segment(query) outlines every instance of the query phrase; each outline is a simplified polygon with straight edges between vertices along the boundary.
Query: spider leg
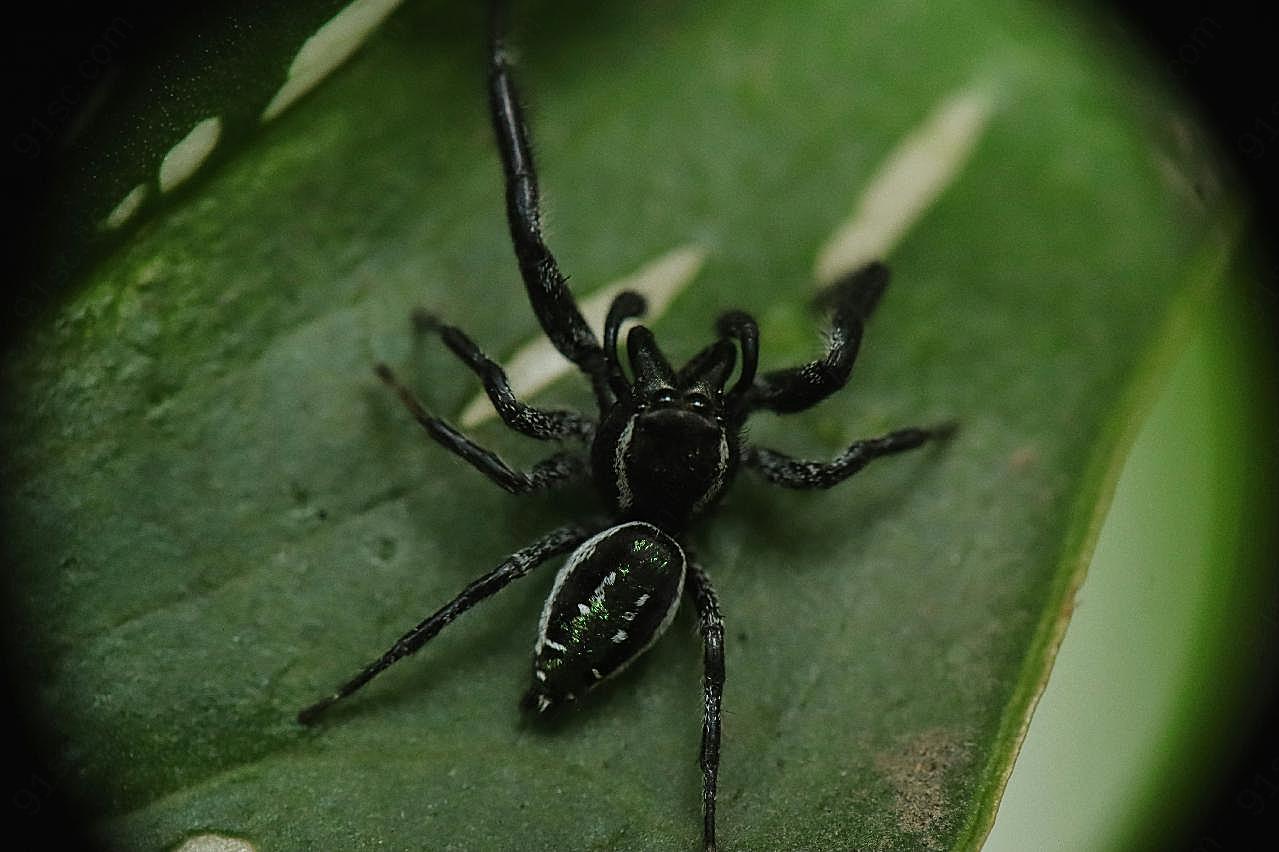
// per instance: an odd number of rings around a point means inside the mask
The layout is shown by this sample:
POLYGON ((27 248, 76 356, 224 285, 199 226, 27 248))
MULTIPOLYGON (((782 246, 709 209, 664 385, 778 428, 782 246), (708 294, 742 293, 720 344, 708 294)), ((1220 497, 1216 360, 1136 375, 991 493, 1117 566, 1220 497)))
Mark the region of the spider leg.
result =
POLYGON ((489 398, 501 419, 511 429, 540 440, 563 439, 570 438, 589 441, 594 431, 594 421, 577 412, 564 410, 545 410, 528 405, 517 399, 501 366, 486 356, 468 335, 459 328, 444 323, 431 314, 420 310, 413 313, 414 327, 421 332, 438 334, 449 349, 479 377, 489 398))
POLYGON ((610 389, 618 400, 631 400, 632 389, 622 369, 618 354, 618 336, 622 325, 626 319, 642 316, 647 308, 644 297, 633 291, 626 290, 618 294, 611 303, 605 320, 604 337, 604 349, 610 389))
POLYGON ((528 472, 515 471, 494 453, 473 442, 447 422, 429 413, 405 386, 400 383, 386 365, 379 364, 374 368, 378 377, 395 391, 403 403, 432 438, 444 447, 462 458, 502 488, 513 494, 522 494, 545 488, 582 473, 585 469, 582 461, 574 454, 565 452, 557 453, 539 462, 528 472))
POLYGON ((472 582, 456 597, 402 636, 384 653, 330 695, 300 711, 297 717, 300 724, 309 725, 327 708, 358 690, 383 671, 401 659, 417 651, 457 617, 553 556, 570 550, 590 536, 591 530, 578 525, 568 525, 553 531, 532 544, 512 554, 495 569, 472 582))
POLYGON ((549 248, 545 244, 541 231, 538 184, 526 123, 504 46, 506 3, 496 0, 492 5, 492 33, 489 82, 490 109, 506 180, 506 205, 510 233, 521 274, 533 309, 543 329, 557 350, 589 377, 602 410, 612 403, 605 355, 595 335, 582 316, 549 248))
POLYGON ((952 422, 933 428, 910 428, 896 431, 877 438, 857 441, 833 460, 826 462, 798 460, 772 450, 760 447, 744 447, 743 452, 743 463, 755 470, 771 483, 792 489, 825 489, 833 486, 859 471, 876 458, 901 452, 919 447, 930 440, 941 440, 951 437, 957 426, 952 422))
POLYGON ((780 413, 791 413, 804 410, 818 403, 846 384, 858 352, 866 319, 870 316, 888 282, 888 268, 881 263, 871 263, 846 275, 819 295, 817 303, 832 310, 832 319, 826 353, 822 358, 797 367, 769 372, 758 377, 745 395, 744 410, 767 409, 780 413))
POLYGON ((720 748, 722 695, 725 676, 724 651, 724 627, 716 596, 709 577, 703 568, 695 562, 690 561, 686 582, 697 608, 704 649, 704 719, 700 763, 703 773, 704 852, 716 852, 715 815, 720 748))

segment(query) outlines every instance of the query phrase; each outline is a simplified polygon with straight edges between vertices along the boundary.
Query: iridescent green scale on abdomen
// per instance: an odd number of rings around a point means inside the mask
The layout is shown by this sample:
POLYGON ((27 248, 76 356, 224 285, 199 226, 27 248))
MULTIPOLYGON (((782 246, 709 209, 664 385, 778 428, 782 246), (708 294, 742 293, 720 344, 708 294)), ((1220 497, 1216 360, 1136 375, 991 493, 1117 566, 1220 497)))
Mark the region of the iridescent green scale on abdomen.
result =
POLYGON ((534 661, 534 683, 524 701, 541 709, 578 697, 602 680, 621 670, 661 635, 676 610, 683 587, 685 564, 684 552, 670 536, 648 523, 632 522, 611 528, 581 544, 562 567, 542 614, 534 661))

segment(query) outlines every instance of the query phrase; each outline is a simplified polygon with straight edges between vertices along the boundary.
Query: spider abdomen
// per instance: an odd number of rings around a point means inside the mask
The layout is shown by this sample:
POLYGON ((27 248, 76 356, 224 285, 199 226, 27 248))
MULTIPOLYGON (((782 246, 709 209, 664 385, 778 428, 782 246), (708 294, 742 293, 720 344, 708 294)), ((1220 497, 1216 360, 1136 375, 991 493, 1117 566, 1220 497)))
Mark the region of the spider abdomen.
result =
POLYGON ((525 707, 542 712, 559 703, 574 700, 601 681, 617 673, 651 645, 667 628, 677 609, 684 582, 686 559, 678 543, 659 528, 643 522, 629 522, 610 528, 583 542, 561 568, 542 613, 533 664, 534 682, 524 700, 525 707))

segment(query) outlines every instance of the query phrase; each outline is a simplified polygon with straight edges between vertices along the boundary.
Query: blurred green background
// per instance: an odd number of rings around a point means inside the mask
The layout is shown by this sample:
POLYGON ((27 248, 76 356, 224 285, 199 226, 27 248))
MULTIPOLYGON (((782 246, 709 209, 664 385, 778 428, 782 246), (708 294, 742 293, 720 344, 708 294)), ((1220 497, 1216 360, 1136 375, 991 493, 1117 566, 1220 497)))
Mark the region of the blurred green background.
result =
MULTIPOLYGON (((1257 267, 1239 265, 1221 299, 1206 312, 1155 401, 1128 456, 1070 624, 1018 758, 985 849, 989 851, 1181 849, 1205 820, 1220 821, 1224 815, 1209 813, 1222 792, 1241 821, 1256 816, 1257 802, 1233 802, 1233 760, 1253 744, 1273 660, 1275 637, 1275 368, 1267 317, 1273 307, 1258 281, 1257 267)), ((1229 840, 1201 837, 1203 850, 1233 848, 1229 840)))

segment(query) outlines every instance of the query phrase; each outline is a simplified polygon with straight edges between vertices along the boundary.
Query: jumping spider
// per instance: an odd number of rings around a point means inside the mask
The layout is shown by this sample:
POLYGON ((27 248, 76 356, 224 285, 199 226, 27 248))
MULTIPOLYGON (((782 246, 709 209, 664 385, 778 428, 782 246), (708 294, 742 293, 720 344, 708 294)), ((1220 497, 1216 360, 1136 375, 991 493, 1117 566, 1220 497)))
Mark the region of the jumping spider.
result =
POLYGON ((585 322, 541 234, 537 182, 525 121, 504 47, 504 3, 493 4, 489 75, 491 116, 505 173, 507 216, 518 265, 534 312, 553 345, 590 380, 600 412, 597 420, 573 411, 537 409, 516 399, 503 371, 461 330, 422 312, 414 316, 418 330, 435 333, 480 379, 505 425, 534 439, 575 441, 590 452, 560 451, 522 473, 427 411, 383 363, 374 368, 432 438, 512 494, 523 494, 590 477, 611 519, 608 524, 562 526, 512 555, 410 631, 334 693, 298 713, 303 725, 404 657, 414 653, 462 613, 552 557, 569 552, 542 611, 534 653, 532 684, 521 705, 537 714, 577 698, 621 670, 654 643, 671 622, 686 588, 697 610, 704 647, 704 717, 700 764, 703 772, 704 848, 715 850, 715 815, 724 665, 724 626, 710 578, 679 540, 691 524, 716 504, 743 465, 777 486, 799 489, 830 488, 881 456, 912 449, 950 434, 953 424, 927 429, 911 428, 856 442, 830 462, 804 461, 741 440, 745 420, 758 409, 783 414, 806 410, 841 388, 848 380, 866 321, 888 282, 887 268, 876 262, 850 273, 823 292, 819 303, 832 314, 825 356, 808 364, 757 375, 758 331, 754 319, 742 311, 728 311, 716 321, 717 339, 677 370, 667 362, 648 327, 635 325, 625 339, 633 379, 627 379, 617 351, 622 322, 645 313, 644 298, 632 291, 619 294, 608 311, 602 345, 585 322), (736 381, 726 390, 740 348, 742 365, 736 381))

